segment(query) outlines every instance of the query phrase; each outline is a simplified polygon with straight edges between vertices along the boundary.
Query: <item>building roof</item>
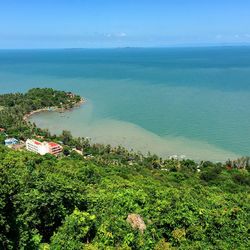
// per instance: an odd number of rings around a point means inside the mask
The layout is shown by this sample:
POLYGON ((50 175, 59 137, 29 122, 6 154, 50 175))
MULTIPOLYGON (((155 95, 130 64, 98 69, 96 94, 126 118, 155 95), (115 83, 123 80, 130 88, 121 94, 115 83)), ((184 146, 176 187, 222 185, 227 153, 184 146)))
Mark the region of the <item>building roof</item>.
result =
POLYGON ((33 140, 33 142, 37 145, 41 145, 42 143, 36 140, 33 140))
POLYGON ((19 141, 15 138, 8 138, 4 140, 6 141, 4 142, 15 142, 19 141))
POLYGON ((57 146, 62 147, 58 144, 53 142, 48 142, 48 145, 51 147, 59 147, 57 146))
POLYGON ((34 139, 27 139, 26 143, 27 142, 31 142, 35 144, 36 145, 42 145, 43 143, 34 139))

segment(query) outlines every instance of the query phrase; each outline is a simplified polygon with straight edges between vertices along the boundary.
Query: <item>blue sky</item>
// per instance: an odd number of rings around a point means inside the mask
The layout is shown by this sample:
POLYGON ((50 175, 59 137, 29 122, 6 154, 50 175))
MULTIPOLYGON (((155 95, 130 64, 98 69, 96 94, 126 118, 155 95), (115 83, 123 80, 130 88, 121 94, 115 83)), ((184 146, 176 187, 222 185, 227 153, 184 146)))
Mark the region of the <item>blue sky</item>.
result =
POLYGON ((78 48, 82 47, 91 48, 135 46, 148 47, 176 46, 222 44, 250 44, 250 0, 0 0, 0 48, 78 48))

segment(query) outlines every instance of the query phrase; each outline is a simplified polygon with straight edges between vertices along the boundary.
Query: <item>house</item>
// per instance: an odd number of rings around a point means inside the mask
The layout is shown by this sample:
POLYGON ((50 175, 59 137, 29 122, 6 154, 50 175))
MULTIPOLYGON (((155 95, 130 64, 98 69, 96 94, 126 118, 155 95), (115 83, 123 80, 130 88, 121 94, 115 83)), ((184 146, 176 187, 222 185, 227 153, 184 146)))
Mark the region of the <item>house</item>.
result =
POLYGON ((18 143, 18 140, 15 138, 9 138, 5 140, 5 145, 8 146, 14 145, 18 143))
POLYGON ((48 151, 50 154, 57 155, 62 152, 63 149, 62 146, 56 143, 52 142, 49 142, 47 143, 48 151))
POLYGON ((62 152, 63 147, 58 144, 53 142, 42 142, 32 139, 28 139, 26 142, 26 149, 29 151, 37 153, 41 155, 44 155, 48 153, 50 154, 57 155, 62 152))
POLYGON ((44 155, 49 152, 48 151, 46 147, 46 144, 33 139, 27 139, 26 142, 26 149, 29 151, 40 154, 40 155, 44 155))

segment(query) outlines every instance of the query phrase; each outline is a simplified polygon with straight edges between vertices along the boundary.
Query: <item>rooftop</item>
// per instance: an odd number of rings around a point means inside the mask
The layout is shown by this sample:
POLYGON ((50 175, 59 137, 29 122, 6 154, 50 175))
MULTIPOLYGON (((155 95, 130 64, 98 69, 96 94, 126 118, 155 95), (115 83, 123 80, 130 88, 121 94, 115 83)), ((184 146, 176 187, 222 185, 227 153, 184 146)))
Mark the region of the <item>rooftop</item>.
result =
POLYGON ((48 145, 52 147, 54 147, 61 146, 59 144, 52 142, 48 142, 48 145))
POLYGON ((41 145, 42 143, 38 141, 34 140, 32 141, 37 145, 41 145))
POLYGON ((8 138, 4 141, 7 142, 13 142, 13 141, 17 142, 18 140, 15 138, 8 138))

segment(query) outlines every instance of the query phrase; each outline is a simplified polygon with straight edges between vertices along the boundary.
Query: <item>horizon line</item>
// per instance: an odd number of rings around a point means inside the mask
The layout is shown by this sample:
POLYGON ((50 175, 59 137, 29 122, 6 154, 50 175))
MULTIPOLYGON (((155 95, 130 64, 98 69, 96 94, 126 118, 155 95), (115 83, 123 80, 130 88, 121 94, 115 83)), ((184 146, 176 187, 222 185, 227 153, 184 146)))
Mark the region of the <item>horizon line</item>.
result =
POLYGON ((104 47, 51 47, 45 48, 47 47, 27 48, 0 48, 0 50, 77 50, 84 49, 82 50, 107 49, 155 49, 174 48, 199 48, 218 47, 250 47, 250 43, 245 43, 237 44, 231 43, 233 44, 227 43, 229 44, 201 44, 177 45, 156 46, 124 46, 104 47))

